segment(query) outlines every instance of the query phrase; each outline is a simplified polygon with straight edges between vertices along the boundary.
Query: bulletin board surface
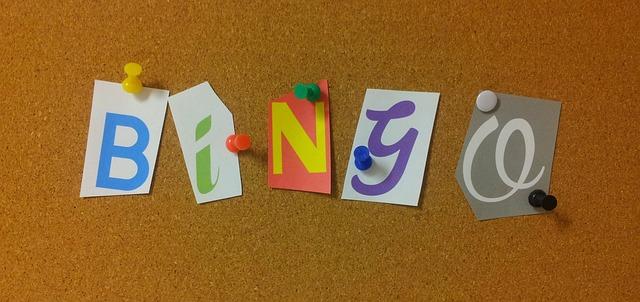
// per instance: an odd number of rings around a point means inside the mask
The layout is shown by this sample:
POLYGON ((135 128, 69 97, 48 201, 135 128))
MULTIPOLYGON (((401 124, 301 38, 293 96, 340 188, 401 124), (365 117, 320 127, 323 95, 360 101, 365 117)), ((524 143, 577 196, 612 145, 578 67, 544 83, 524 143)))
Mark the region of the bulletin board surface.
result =
POLYGON ((156 1, 3 1, 0 5, 1 124, 0 131, 0 300, 214 300, 403 300, 514 301, 519 300, 598 301, 628 301, 640 298, 640 173, 639 130, 640 102, 640 1, 156 1), (94 79, 121 82, 123 65, 131 60, 142 64, 144 86, 168 89, 174 94, 207 80, 233 113, 237 131, 253 135, 254 148, 240 157, 244 196, 202 205, 195 204, 171 114, 167 113, 151 195, 79 199, 94 79), (481 221, 476 220, 456 182, 454 173, 478 91, 485 90, 563 101, 551 185, 560 205, 552 214, 481 221), (441 92, 441 96, 419 208, 339 200, 353 136, 366 88, 441 92), (295 83, 330 80, 333 157, 333 192, 332 196, 267 188, 266 134, 267 101, 289 92, 295 83))

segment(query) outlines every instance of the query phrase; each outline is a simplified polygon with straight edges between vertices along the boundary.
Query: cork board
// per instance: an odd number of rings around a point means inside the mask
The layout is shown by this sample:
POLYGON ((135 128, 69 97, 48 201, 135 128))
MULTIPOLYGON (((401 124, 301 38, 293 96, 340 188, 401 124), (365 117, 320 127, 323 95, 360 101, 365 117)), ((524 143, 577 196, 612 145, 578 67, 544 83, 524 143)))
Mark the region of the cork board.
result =
POLYGON ((640 227, 638 130, 640 71, 639 1, 540 1, 525 2, 413 1, 337 1, 333 2, 271 1, 200 3, 196 1, 133 1, 93 3, 82 1, 6 1, 0 4, 1 120, 0 133, 0 300, 461 300, 632 300, 640 297, 640 227), (169 89, 174 93, 208 80, 233 113, 237 130, 253 134, 254 148, 240 157, 245 197, 196 206, 171 117, 167 115, 152 190, 150 195, 83 199, 78 198, 94 79, 122 81, 122 66, 130 60, 142 63, 144 86, 169 89), (477 222, 456 183, 454 172, 476 95, 481 89, 563 101, 551 187, 560 204, 553 214, 477 222), (338 200, 357 119, 366 87, 442 93, 419 208, 344 201, 338 200), (266 144, 265 121, 268 99, 284 94, 298 81, 312 81, 325 78, 330 80, 334 179, 332 196, 268 189, 266 182, 266 144))

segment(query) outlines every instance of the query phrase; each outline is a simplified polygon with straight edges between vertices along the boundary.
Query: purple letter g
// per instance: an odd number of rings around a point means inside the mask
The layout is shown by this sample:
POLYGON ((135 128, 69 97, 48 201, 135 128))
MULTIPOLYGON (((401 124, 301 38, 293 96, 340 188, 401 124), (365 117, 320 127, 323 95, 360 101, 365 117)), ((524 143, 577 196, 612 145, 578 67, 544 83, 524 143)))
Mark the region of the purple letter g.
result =
POLYGON ((373 121, 377 121, 369 138, 368 144, 371 154, 377 157, 385 157, 393 154, 399 151, 395 164, 385 180, 377 184, 371 185, 365 184, 361 182, 357 175, 352 178, 351 183, 353 188, 358 192, 364 195, 373 196, 384 194, 392 189, 396 186, 403 174, 406 167, 417 136, 419 132, 414 128, 410 128, 404 136, 397 142, 391 145, 386 145, 382 143, 382 135, 387 125, 391 120, 406 117, 412 114, 415 110, 415 103, 405 100, 395 104, 386 111, 381 111, 367 110, 366 114, 367 118, 373 121))

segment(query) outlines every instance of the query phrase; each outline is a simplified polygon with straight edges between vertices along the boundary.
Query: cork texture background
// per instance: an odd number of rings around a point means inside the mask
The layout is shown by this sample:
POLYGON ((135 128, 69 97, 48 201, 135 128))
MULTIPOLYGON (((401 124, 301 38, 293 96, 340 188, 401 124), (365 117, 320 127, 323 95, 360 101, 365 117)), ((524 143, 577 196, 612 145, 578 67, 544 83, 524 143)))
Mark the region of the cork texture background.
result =
POLYGON ((639 150, 640 80, 640 1, 220 1, 1 1, 0 7, 0 300, 161 300, 196 301, 261 300, 298 301, 313 300, 536 301, 631 301, 640 298, 640 154, 639 150), (208 80, 235 116, 236 130, 253 135, 254 147, 240 158, 244 197, 196 206, 171 115, 167 113, 151 195, 79 199, 94 79, 120 82, 125 76, 121 68, 129 61, 139 62, 144 68, 141 78, 145 86, 169 89, 173 94, 208 80), (454 173, 477 93, 485 88, 504 93, 563 101, 550 189, 560 202, 553 214, 477 222, 457 184, 454 173), (366 88, 376 88, 441 92, 440 102, 419 208, 339 200, 356 123, 366 88), (267 185, 266 138, 267 101, 288 92, 296 82, 326 79, 330 82, 334 179, 332 196, 270 189, 267 185))

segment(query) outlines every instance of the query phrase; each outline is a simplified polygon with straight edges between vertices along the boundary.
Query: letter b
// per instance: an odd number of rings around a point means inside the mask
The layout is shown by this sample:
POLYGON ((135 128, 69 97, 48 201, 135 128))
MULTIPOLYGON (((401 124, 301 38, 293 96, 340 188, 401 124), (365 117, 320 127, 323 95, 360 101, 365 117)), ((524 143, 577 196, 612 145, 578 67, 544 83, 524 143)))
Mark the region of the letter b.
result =
POLYGON ((149 163, 146 157, 143 153, 149 144, 149 131, 145 123, 137 117, 129 115, 124 115, 106 112, 103 136, 97 175, 96 186, 104 188, 128 191, 134 190, 138 188, 147 180, 149 172, 149 163), (136 174, 131 178, 127 179, 111 177, 110 175, 112 159, 115 157, 129 159, 135 163, 137 167, 136 174), (119 126, 131 128, 137 133, 137 141, 132 145, 127 147, 115 145, 116 128, 119 126))

